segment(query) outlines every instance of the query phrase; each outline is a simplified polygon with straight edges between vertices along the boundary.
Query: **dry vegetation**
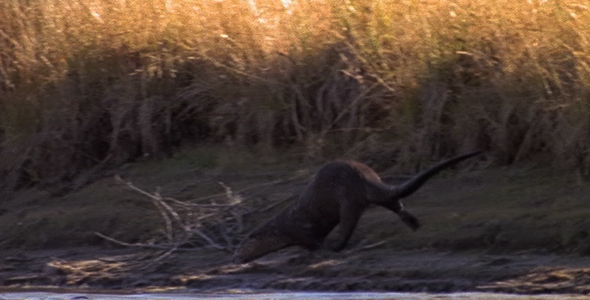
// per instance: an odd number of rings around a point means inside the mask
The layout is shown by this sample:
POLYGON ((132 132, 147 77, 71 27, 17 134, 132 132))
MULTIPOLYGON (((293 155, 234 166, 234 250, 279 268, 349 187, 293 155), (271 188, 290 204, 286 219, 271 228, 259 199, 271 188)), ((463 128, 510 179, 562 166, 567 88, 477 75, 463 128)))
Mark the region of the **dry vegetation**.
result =
POLYGON ((500 164, 529 159, 540 154, 561 166, 575 167, 586 176, 590 168, 590 2, 553 0, 486 1, 298 0, 291 2, 257 0, 156 0, 136 1, 114 0, 17 0, 0 2, 0 189, 9 190, 34 184, 49 185, 85 175, 81 183, 96 172, 139 157, 165 155, 185 143, 218 143, 251 147, 264 152, 300 146, 306 156, 355 155, 362 153, 380 153, 398 158, 402 168, 414 168, 421 160, 479 148, 490 149, 500 164))

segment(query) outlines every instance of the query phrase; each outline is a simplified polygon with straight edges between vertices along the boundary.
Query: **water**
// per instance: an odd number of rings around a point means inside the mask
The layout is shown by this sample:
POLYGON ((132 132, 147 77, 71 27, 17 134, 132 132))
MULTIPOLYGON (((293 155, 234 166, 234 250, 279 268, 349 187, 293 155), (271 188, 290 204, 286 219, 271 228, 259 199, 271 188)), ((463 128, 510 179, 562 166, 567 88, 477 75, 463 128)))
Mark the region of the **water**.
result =
POLYGON ((113 300, 117 299, 124 300, 180 300, 201 299, 218 300, 222 299, 237 300, 255 299, 260 300, 281 300, 285 299, 306 300, 330 300, 334 299, 345 300, 385 299, 406 300, 455 300, 459 299, 502 300, 544 300, 555 299, 574 300, 588 299, 588 296, 580 295, 522 295, 506 294, 484 293, 460 293, 438 294, 419 293, 367 292, 337 293, 296 292, 280 293, 219 294, 166 294, 160 293, 124 295, 110 294, 59 293, 35 292, 21 292, 19 293, 0 293, 0 300, 113 300))

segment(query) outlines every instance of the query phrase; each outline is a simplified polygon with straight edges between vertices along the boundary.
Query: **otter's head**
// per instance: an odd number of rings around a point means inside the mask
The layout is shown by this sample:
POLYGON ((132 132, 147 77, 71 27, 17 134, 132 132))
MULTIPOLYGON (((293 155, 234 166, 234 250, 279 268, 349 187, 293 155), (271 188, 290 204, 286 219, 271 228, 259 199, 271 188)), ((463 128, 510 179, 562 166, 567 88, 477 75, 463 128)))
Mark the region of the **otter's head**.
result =
POLYGON ((247 263, 263 256, 269 253, 294 245, 292 239, 274 229, 271 222, 271 224, 266 224, 257 229, 253 232, 244 240, 241 243, 235 252, 233 258, 233 263, 247 263))

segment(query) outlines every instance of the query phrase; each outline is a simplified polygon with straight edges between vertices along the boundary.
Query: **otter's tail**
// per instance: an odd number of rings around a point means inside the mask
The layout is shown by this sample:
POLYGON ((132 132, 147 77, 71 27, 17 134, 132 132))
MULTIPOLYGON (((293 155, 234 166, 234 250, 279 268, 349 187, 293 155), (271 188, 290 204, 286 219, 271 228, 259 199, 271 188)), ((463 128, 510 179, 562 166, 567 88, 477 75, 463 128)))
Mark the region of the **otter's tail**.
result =
POLYGON ((408 196, 412 194, 417 190, 430 178, 438 173, 442 170, 452 165, 464 160, 483 153, 483 151, 478 151, 471 153, 462 155, 454 157, 445 161, 439 163, 421 172, 407 181, 395 187, 395 195, 397 199, 403 198, 408 196))

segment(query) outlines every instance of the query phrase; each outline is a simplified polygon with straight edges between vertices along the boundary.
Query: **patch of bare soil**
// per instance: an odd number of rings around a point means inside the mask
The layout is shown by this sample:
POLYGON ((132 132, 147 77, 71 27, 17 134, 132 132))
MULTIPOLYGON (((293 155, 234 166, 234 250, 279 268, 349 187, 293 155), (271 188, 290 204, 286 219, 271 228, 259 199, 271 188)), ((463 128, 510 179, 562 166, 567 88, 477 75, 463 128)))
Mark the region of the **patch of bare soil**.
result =
POLYGON ((489 291, 513 293, 569 293, 590 294, 590 261, 581 257, 529 254, 492 255, 479 253, 456 253, 427 250, 395 251, 379 246, 374 248, 370 245, 338 253, 323 251, 312 253, 296 248, 284 250, 248 264, 232 264, 229 255, 210 248, 174 254, 163 261, 158 260, 159 252, 128 249, 116 250, 89 248, 19 252, 15 251, 3 251, 0 267, 0 282, 3 290, 50 289, 55 291, 76 290, 115 290, 119 292, 158 291, 162 290, 209 292, 280 290, 334 291, 391 291, 424 292, 489 291))
POLYGON ((289 248, 244 265, 231 264, 231 250, 247 232, 288 205, 307 182, 314 168, 299 170, 287 166, 280 172, 274 164, 271 169, 236 171, 231 173, 205 172, 181 162, 175 164, 168 162, 158 166, 140 165, 116 173, 140 190, 133 190, 109 176, 69 195, 56 196, 37 190, 24 191, 11 199, 0 201, 0 290, 42 289, 75 290, 159 291, 166 290, 203 292, 281 290, 332 291, 400 291, 435 292, 480 291, 519 293, 590 293, 590 208, 587 203, 590 186, 548 169, 509 169, 443 174, 406 200, 405 205, 422 221, 423 227, 415 233, 406 228, 392 212, 378 208, 366 211, 345 251, 338 253, 323 251, 310 253, 298 248, 289 248), (247 210, 224 210, 226 206, 237 201, 247 210), (155 246, 145 250, 139 246, 155 246))

